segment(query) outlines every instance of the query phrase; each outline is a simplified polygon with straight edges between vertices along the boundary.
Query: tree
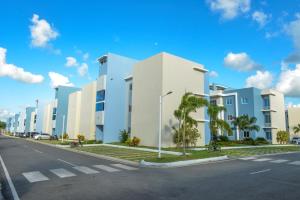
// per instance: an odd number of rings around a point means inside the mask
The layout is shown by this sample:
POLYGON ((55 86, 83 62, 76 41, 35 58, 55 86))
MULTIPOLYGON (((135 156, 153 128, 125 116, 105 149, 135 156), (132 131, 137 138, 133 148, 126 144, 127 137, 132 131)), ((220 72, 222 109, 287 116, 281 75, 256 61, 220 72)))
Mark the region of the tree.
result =
POLYGON ((247 132, 256 131, 260 131, 260 128, 257 124, 256 126, 257 118, 253 117, 249 117, 248 115, 243 115, 236 118, 236 119, 232 121, 232 123, 236 129, 237 127, 237 129, 242 132, 249 131, 247 132))
POLYGON ((3 129, 7 128, 6 127, 6 123, 1 121, 0 122, 0 130, 3 129))
POLYGON ((196 96, 189 92, 187 93, 186 93, 182 96, 180 104, 177 110, 174 111, 174 116, 178 119, 179 123, 179 127, 172 127, 175 132, 174 138, 174 142, 176 143, 178 147, 182 145, 183 147, 183 152, 185 156, 185 151, 186 147, 190 144, 195 145, 197 140, 200 135, 197 128, 198 122, 189 115, 194 112, 195 112, 200 108, 208 105, 208 101, 205 99, 196 96))
POLYGON ((217 147, 216 143, 218 134, 218 130, 225 131, 229 132, 227 133, 232 133, 232 130, 230 126, 225 120, 219 119, 219 115, 222 111, 226 111, 226 108, 222 106, 212 105, 214 104, 209 104, 208 107, 207 112, 210 118, 209 129, 210 127, 211 135, 212 135, 211 144, 213 145, 213 149, 217 151, 217 147))
POLYGON ((296 125, 298 126, 293 127, 293 130, 295 134, 300 133, 300 124, 296 125))
POLYGON ((276 138, 278 143, 283 144, 288 143, 289 139, 289 133, 286 131, 279 131, 277 134, 277 138, 276 138))

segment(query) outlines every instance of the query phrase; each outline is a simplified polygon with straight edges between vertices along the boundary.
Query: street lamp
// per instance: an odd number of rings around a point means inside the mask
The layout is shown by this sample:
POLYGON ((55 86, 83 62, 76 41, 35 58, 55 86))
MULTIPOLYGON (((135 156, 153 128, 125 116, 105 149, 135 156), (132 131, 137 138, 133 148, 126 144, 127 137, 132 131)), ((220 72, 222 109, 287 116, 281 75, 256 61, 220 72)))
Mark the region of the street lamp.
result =
POLYGON ((162 107, 163 99, 164 97, 173 93, 173 91, 170 91, 166 93, 167 94, 161 95, 159 96, 159 100, 160 104, 159 109, 159 128, 158 143, 158 158, 161 158, 161 136, 162 132, 161 134, 162 128, 162 107))

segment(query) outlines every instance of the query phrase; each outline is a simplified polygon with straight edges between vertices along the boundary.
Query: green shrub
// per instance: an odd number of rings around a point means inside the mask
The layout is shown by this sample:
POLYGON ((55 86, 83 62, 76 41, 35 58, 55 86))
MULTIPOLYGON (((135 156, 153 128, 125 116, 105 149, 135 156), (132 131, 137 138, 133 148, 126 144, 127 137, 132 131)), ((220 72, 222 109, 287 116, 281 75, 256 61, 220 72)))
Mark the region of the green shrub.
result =
POLYGON ((79 141, 84 141, 85 140, 85 136, 80 134, 78 134, 77 137, 79 141))
MULTIPOLYGON (((69 139, 69 137, 67 133, 64 133, 63 135, 63 139, 69 139)), ((60 134, 59 138, 61 139, 62 137, 60 134)))
POLYGON ((101 144, 102 142, 103 141, 91 140, 87 140, 86 139, 85 144, 101 144))
POLYGON ((131 138, 133 139, 130 138, 129 137, 125 143, 130 146, 134 146, 134 147, 138 146, 140 142, 140 138, 136 137, 131 138))
POLYGON ((125 128, 124 130, 121 130, 120 133, 120 137, 119 138, 121 143, 125 143, 128 139, 129 138, 129 134, 127 130, 126 132, 125 128))
POLYGON ((228 142, 229 140, 230 139, 226 136, 225 136, 222 135, 218 137, 219 141, 224 142, 228 142))
POLYGON ((244 138, 241 142, 243 143, 241 144, 251 145, 255 145, 255 142, 253 138, 244 138))
POLYGON ((288 143, 289 139, 289 132, 283 131, 278 131, 277 135, 277 139, 276 137, 278 143, 283 144, 284 144, 288 143))
POLYGON ((257 137, 255 140, 255 143, 259 145, 260 144, 269 144, 269 143, 265 138, 261 137, 257 137))

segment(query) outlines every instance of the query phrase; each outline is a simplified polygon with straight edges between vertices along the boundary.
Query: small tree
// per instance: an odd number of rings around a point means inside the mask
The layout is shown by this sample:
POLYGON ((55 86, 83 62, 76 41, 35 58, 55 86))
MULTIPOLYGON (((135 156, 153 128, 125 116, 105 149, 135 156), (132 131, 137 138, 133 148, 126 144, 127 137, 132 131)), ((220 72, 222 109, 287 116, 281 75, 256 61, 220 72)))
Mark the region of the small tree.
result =
POLYGON ((85 140, 85 136, 80 134, 78 134, 77 137, 78 141, 81 142, 85 140))
MULTIPOLYGON (((63 136, 64 141, 65 139, 69 139, 69 137, 67 133, 64 133, 63 136)), ((61 137, 61 136, 60 135, 60 137, 61 137)))
POLYGON ((256 126, 257 118, 255 117, 250 117, 247 115, 242 115, 233 120, 232 123, 234 126, 234 127, 238 129, 242 132, 249 131, 247 132, 254 131, 260 131, 260 128, 257 124, 256 126))
POLYGON ((120 133, 120 137, 119 138, 121 143, 125 143, 128 139, 129 138, 129 134, 127 130, 126 132, 125 128, 124 130, 121 130, 120 133))
POLYGON ((278 131, 277 134, 277 138, 276 138, 278 143, 283 144, 284 144, 288 143, 289 139, 289 133, 285 131, 278 131))
POLYGON ((293 130, 295 134, 300 133, 300 124, 296 125, 298 126, 293 127, 293 130))

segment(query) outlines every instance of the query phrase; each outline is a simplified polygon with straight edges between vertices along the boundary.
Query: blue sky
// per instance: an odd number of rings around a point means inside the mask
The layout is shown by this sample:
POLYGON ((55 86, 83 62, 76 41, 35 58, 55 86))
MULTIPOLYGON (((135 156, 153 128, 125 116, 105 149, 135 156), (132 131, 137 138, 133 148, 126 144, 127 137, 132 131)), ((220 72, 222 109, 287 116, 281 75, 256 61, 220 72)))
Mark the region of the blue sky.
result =
POLYGON ((219 83, 236 88, 248 86, 254 86, 263 88, 272 87, 284 92, 287 97, 285 103, 300 104, 300 64, 300 32, 300 0, 267 0, 263 1, 245 0, 118 0, 104 1, 87 0, 83 1, 33 0, 22 1, 10 0, 0 0, 0 84, 1 88, 0 109, 0 117, 19 111, 28 105, 34 105, 35 98, 45 102, 54 98, 53 84, 73 84, 79 87, 97 78, 98 68, 96 58, 108 52, 112 52, 141 60, 160 52, 165 51, 203 64, 207 69, 211 70, 211 82, 219 83), (31 75, 19 71, 17 76, 12 74, 9 70, 22 68, 31 75), (66 66, 67 57, 74 57, 76 61, 70 59, 69 67, 66 66), (6 62, 1 61, 1 52, 6 62), (49 75, 49 71, 53 74, 52 81, 49 75))

